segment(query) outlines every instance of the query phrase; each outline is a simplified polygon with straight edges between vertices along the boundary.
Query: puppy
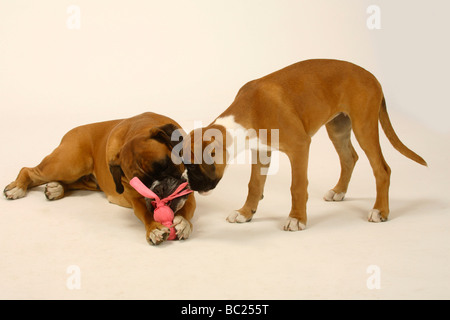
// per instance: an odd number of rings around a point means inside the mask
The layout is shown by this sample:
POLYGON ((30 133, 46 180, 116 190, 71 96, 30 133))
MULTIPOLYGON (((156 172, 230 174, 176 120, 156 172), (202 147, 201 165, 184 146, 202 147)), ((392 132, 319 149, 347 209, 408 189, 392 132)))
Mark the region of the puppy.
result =
MULTIPOLYGON (((146 199, 130 186, 129 181, 136 176, 148 187, 152 188, 157 195, 163 197, 187 179, 182 177, 185 169, 181 161, 176 164, 172 161, 171 152, 175 144, 180 142, 171 141, 171 135, 175 130, 183 132, 180 126, 173 119, 154 113, 149 112, 130 118, 89 124, 72 129, 62 139, 60 145, 37 166, 33 168, 22 168, 15 181, 5 187, 4 194, 7 199, 17 199, 25 196, 28 189, 46 183, 45 194, 48 200, 61 199, 67 190, 100 190, 105 193, 109 202, 122 206, 133 208, 135 214, 144 224, 146 231, 146 239, 149 244, 156 245, 166 240, 170 233, 168 228, 154 221, 152 208, 146 204, 146 199)), ((191 219, 196 205, 193 193, 173 201, 170 205, 175 213, 174 224, 178 239, 187 239, 192 231, 191 219)))
POLYGON ((350 136, 352 130, 370 162, 376 181, 376 201, 367 218, 372 222, 387 221, 389 213, 389 201, 388 194, 391 170, 383 157, 379 141, 378 122, 380 124, 389 140, 396 149, 405 156, 422 165, 427 165, 425 160, 405 146, 397 136, 390 122, 387 111, 385 98, 380 84, 374 76, 364 69, 349 62, 325 59, 314 59, 297 63, 246 84, 241 88, 232 104, 207 127, 197 129, 191 132, 190 139, 185 139, 185 146, 184 159, 188 172, 188 178, 191 189, 204 192, 213 189, 223 176, 231 151, 246 143, 236 143, 241 137, 252 143, 256 160, 252 165, 251 177, 248 186, 248 195, 244 206, 227 217, 228 222, 247 222, 251 220, 263 195, 267 169, 270 164, 270 150, 278 150, 287 154, 291 164, 292 174, 291 191, 292 207, 284 227, 286 231, 295 231, 305 229, 307 221, 306 206, 308 197, 307 192, 308 181, 307 174, 309 148, 312 136, 324 125, 340 159, 341 171, 339 180, 335 187, 325 194, 324 199, 328 201, 340 201, 344 199, 353 170, 358 157, 351 143, 350 136), (260 156, 263 151, 267 153, 269 160, 262 162, 260 156), (278 137, 273 144, 274 134, 278 137))

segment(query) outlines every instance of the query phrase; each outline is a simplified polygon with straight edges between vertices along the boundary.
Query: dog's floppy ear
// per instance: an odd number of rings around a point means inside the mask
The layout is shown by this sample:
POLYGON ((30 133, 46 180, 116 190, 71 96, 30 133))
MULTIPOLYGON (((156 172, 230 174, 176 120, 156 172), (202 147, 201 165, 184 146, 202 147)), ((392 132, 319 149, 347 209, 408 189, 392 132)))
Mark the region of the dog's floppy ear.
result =
POLYGON ((122 194, 124 191, 124 186, 122 185, 121 178, 125 175, 121 167, 121 162, 120 155, 123 146, 128 128, 129 127, 122 122, 112 129, 107 141, 106 150, 106 159, 108 163, 110 172, 113 178, 116 188, 117 193, 122 194))
POLYGON ((118 165, 110 164, 109 167, 111 173, 116 187, 116 191, 118 194, 122 194, 124 191, 124 187, 121 181, 122 176, 124 176, 124 174, 120 165, 118 165))
POLYGON ((180 130, 176 125, 170 123, 168 124, 150 129, 150 138, 158 141, 159 142, 164 144, 171 150, 179 143, 183 141, 183 136, 181 132, 181 130, 178 135, 177 136, 176 134, 174 138, 178 138, 178 140, 172 140, 172 134, 173 134, 175 130, 180 130))

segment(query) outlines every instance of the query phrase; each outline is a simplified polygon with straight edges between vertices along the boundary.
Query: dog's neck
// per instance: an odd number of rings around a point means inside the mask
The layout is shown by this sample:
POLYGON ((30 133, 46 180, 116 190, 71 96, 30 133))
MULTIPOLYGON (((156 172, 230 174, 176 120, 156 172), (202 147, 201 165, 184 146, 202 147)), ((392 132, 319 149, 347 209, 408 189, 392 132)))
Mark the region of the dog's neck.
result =
POLYGON ((218 128, 222 132, 223 142, 223 150, 228 152, 231 156, 228 160, 231 161, 248 148, 252 148, 252 141, 258 139, 258 138, 254 130, 249 130, 242 126, 242 125, 235 121, 235 117, 232 115, 227 115, 229 116, 220 117, 215 120, 209 127, 214 126, 212 127, 218 128))
POLYGON ((268 137, 268 130, 265 130, 265 137, 260 135, 260 129, 247 128, 235 121, 235 117, 232 115, 218 117, 211 125, 223 127, 222 131, 224 136, 226 135, 227 141, 226 145, 229 151, 234 149, 234 156, 236 156, 246 149, 270 151, 279 149, 278 140, 278 136, 272 136, 272 132, 268 137), (268 143, 270 138, 270 145, 268 143))

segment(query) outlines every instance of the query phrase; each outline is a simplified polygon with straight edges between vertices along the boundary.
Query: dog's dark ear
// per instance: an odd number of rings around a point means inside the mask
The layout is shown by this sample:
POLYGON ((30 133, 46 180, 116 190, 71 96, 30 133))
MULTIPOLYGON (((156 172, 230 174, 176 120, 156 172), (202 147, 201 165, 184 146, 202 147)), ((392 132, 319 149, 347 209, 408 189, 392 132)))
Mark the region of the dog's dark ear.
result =
POLYGON ((183 136, 181 132, 181 129, 176 126, 173 124, 167 124, 162 126, 150 129, 150 138, 158 141, 165 144, 170 150, 172 149, 178 144, 183 141, 183 136), (175 133, 174 135, 174 131, 176 131, 175 133), (174 140, 171 139, 173 138, 174 140))
POLYGON ((111 165, 110 163, 109 168, 111 173, 116 187, 116 191, 118 194, 122 194, 124 191, 124 187, 121 181, 122 176, 124 176, 124 174, 120 166, 121 165, 111 165))

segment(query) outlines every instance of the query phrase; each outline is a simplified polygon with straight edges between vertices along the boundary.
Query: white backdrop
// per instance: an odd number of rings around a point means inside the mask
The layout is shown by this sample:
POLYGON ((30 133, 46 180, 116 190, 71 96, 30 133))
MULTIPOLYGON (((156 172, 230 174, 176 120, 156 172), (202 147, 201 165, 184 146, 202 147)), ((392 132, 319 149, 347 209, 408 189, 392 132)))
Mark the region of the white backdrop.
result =
POLYGON ((308 227, 304 232, 282 233, 281 228, 289 212, 290 167, 285 156, 281 156, 279 173, 268 178, 264 199, 250 224, 234 225, 224 222, 229 211, 241 207, 246 195, 249 166, 231 166, 212 196, 198 197, 193 234, 189 240, 164 244, 158 248, 149 247, 144 238, 144 228, 130 210, 109 204, 100 193, 79 192, 54 202, 46 201, 40 188, 18 201, 0 200, 0 298, 76 298, 215 299, 389 298, 449 298, 450 260, 448 183, 449 179, 448 76, 449 72, 448 17, 450 6, 448 0, 279 0, 173 0, 167 1, 119 0, 0 0, 0 135, 2 139, 0 182, 3 186, 12 181, 22 166, 34 166, 58 144, 63 134, 72 127, 91 122, 128 117, 147 111, 162 113, 175 119, 189 131, 197 120, 208 124, 226 108, 244 83, 301 60, 312 58, 333 58, 351 61, 371 71, 383 85, 393 125, 402 140, 426 159, 431 167, 423 168, 398 154, 381 135, 383 151, 392 169, 390 222, 370 225, 365 219, 375 197, 374 182, 370 166, 361 151, 346 201, 336 204, 322 202, 321 197, 338 180, 339 162, 331 144, 322 130, 314 138, 310 155, 309 178, 308 227), (82 275, 81 290, 72 290, 66 285, 67 269, 74 265, 80 268, 82 275), (371 265, 381 269, 381 288, 370 288, 367 284, 371 265), (376 4, 380 10, 381 29, 368 29, 367 22, 373 15, 367 9, 376 4))
POLYGON ((447 75, 450 71, 448 60, 449 55, 447 13, 450 6, 446 0, 417 1, 305 0, 284 0, 280 1, 252 0, 131 1, 50 0, 37 2, 21 0, 17 1, 0 1, 0 104, 5 116, 14 116, 18 114, 39 114, 52 123, 67 117, 75 124, 110 118, 126 117, 147 110, 164 113, 177 119, 193 119, 210 121, 230 104, 238 90, 244 83, 301 60, 312 58, 335 58, 351 61, 364 67, 375 74, 383 85, 390 109, 397 109, 436 130, 447 132, 448 100, 446 96, 447 75), (374 4, 380 7, 381 30, 370 30, 366 24, 372 13, 366 13, 368 6, 374 4), (80 12, 68 10, 73 4, 80 12))

